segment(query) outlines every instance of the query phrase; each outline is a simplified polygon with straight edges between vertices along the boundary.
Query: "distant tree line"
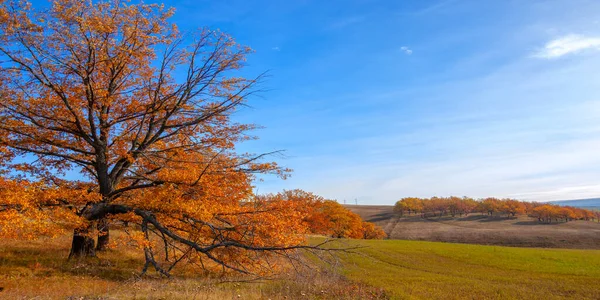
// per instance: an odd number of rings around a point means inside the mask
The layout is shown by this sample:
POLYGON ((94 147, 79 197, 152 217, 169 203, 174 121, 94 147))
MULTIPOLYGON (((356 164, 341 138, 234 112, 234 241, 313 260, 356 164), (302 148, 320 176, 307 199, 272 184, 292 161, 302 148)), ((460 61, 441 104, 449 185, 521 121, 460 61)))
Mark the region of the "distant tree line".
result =
POLYGON ((467 197, 452 197, 440 197, 424 198, 408 197, 402 199, 395 203, 394 211, 401 216, 408 215, 415 215, 419 214, 423 218, 449 216, 454 217, 458 216, 460 217, 475 213, 485 214, 489 216, 498 216, 503 215, 509 218, 514 218, 518 215, 526 215, 536 219, 540 222, 546 223, 559 222, 566 222, 574 220, 600 221, 600 211, 595 211, 579 208, 567 206, 561 206, 544 203, 528 202, 511 199, 486 198, 482 199, 475 199, 467 197))

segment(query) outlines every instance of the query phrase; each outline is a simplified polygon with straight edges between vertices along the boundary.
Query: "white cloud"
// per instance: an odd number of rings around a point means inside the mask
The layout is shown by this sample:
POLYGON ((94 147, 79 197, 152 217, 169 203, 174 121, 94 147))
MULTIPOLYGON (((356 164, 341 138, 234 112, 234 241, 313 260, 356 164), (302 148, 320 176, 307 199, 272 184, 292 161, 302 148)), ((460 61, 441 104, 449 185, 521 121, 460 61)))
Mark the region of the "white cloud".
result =
POLYGON ((535 57, 549 59, 558 58, 565 55, 576 53, 586 50, 600 50, 600 37, 588 37, 583 35, 571 34, 550 41, 541 49, 533 55, 535 57))
POLYGON ((281 50, 280 47, 276 46, 271 48, 273 51, 280 51, 281 50))
POLYGON ((507 195, 512 198, 527 199, 533 199, 539 201, 558 200, 580 199, 591 198, 597 197, 600 193, 600 185, 571 186, 558 188, 550 190, 544 190, 536 192, 518 193, 507 195))
POLYGON ((399 49, 403 52, 408 55, 411 55, 413 52, 413 50, 412 50, 406 46, 403 46, 399 49))

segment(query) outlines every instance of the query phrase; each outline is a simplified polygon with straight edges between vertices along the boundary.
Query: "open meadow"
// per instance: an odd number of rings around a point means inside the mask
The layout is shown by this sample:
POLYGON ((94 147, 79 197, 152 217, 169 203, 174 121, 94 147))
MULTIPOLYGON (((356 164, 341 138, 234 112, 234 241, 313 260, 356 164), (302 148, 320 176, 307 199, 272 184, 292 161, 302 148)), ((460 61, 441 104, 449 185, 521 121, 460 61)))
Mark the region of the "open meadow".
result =
MULTIPOLYGON (((4 242, 0 246, 0 283, 4 289, 0 294, 0 299, 252 299, 509 299, 600 299, 600 250, 541 249, 457 244, 434 242, 391 240, 337 240, 331 246, 355 248, 351 253, 334 253, 336 259, 325 262, 312 258, 313 268, 301 268, 298 273, 290 270, 269 279, 253 281, 251 277, 207 277, 181 270, 169 280, 153 272, 139 278, 143 257, 136 249, 121 248, 99 254, 98 258, 81 261, 67 261, 68 250, 67 237, 54 240, 4 242)), ((311 238, 312 243, 320 242, 323 238, 311 238)))
POLYGON ((348 279, 383 288, 389 297, 395 299, 600 299, 600 250, 579 250, 524 248, 460 244, 433 242, 393 240, 373 241, 359 240, 351 243, 365 247, 352 254, 340 254, 343 265, 343 273, 348 279))
MULTIPOLYGON (((173 273, 173 278, 166 278, 155 272, 149 272, 141 278, 140 274, 144 261, 143 253, 133 247, 122 247, 100 253, 98 257, 78 260, 68 260, 70 235, 54 239, 45 239, 33 241, 12 240, 0 242, 0 299, 296 299, 300 298, 319 299, 383 299, 387 298, 382 288, 374 288, 358 281, 346 280, 337 270, 318 268, 314 265, 293 271, 285 270, 274 276, 260 279, 250 276, 235 276, 220 277, 216 274, 206 274, 184 267, 173 273)), ((116 231, 114 236, 118 237, 123 233, 116 231)))

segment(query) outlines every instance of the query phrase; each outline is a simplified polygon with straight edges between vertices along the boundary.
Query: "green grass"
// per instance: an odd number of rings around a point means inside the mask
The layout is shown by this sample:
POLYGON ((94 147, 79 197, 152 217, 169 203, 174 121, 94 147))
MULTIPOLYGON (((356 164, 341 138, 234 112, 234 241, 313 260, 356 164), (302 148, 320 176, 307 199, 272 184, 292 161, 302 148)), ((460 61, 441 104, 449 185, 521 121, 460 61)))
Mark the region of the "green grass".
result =
MULTIPOLYGON (((143 255, 136 249, 124 247, 99 254, 99 258, 86 261, 67 261, 70 237, 66 236, 57 239, 33 241, 0 241, 0 288, 0 299, 65 299, 69 297, 91 299, 239 299, 288 299, 367 299, 371 298, 420 299, 600 299, 600 250, 538 249, 394 240, 341 240, 334 243, 345 246, 362 246, 353 253, 337 253, 342 266, 331 270, 302 269, 301 274, 282 274, 278 279, 252 283, 223 283, 217 278, 209 278, 182 270, 174 279, 165 279, 152 272, 142 278, 138 277, 143 261, 143 255)), ((315 237, 313 242, 323 240, 315 237)))
POLYGON ((394 240, 372 241, 361 241, 357 240, 348 242, 353 246, 366 246, 350 254, 339 254, 343 266, 342 272, 348 279, 384 289, 391 298, 403 299, 558 299, 568 298, 577 299, 600 299, 600 250, 578 250, 521 248, 394 240))

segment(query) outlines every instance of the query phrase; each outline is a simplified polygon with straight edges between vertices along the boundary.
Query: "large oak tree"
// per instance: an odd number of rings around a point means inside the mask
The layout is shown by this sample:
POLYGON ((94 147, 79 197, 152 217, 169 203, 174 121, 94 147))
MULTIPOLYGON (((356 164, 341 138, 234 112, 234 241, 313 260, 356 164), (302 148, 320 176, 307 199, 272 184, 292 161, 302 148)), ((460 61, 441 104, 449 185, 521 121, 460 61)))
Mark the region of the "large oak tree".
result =
MULTIPOLYGON (((11 225, 20 224, 11 232, 32 234, 46 232, 27 225, 36 222, 50 226, 64 223, 74 230, 71 256, 94 255, 94 238, 91 234, 98 228, 98 250, 106 246, 111 221, 117 219, 137 223, 141 231, 140 242, 146 254, 147 263, 166 273, 167 269, 156 264, 151 235, 156 235, 164 242, 165 252, 208 260, 218 266, 248 272, 256 257, 265 253, 280 253, 299 247, 302 239, 295 234, 302 231, 301 216, 286 203, 260 200, 253 196, 251 183, 256 173, 276 173, 285 176, 286 172, 273 163, 261 161, 264 156, 238 153, 234 145, 250 137, 246 134, 254 126, 234 123, 230 117, 256 90, 260 77, 250 79, 236 76, 250 50, 223 33, 206 29, 183 34, 169 20, 174 11, 160 5, 132 4, 126 1, 54 0, 48 9, 35 9, 24 1, 0 1, 0 146, 6 163, 2 166, 6 177, 25 176, 1 181, 0 191, 5 197, 0 204, 0 231, 8 232, 11 225), (21 197, 11 197, 19 187, 21 197), (75 181, 73 173, 81 175, 75 181)), ((180 260, 165 258, 175 264, 180 260)))

